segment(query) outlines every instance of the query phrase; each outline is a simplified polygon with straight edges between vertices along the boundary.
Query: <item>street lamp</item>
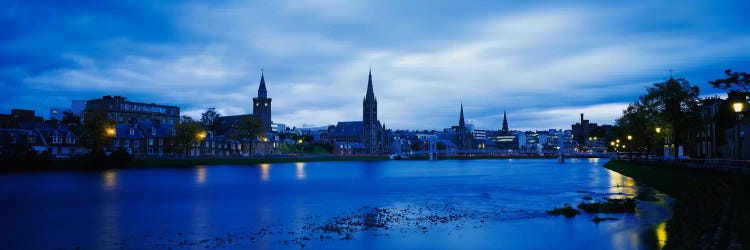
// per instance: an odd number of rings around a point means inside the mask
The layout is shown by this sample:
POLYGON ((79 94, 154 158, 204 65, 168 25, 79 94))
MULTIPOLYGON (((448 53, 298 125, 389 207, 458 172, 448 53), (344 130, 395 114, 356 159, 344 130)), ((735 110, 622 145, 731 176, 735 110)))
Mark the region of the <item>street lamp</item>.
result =
POLYGON ((629 141, 632 140, 632 135, 628 135, 627 138, 629 141))
POLYGON ((737 154, 738 160, 742 160, 742 150, 741 152, 742 145, 742 141, 741 137, 740 128, 741 122, 743 118, 743 114, 742 113, 744 106, 743 102, 736 102, 732 104, 733 110, 738 114, 737 127, 737 134, 738 152, 737 154))
POLYGON ((658 133, 656 134, 661 133, 661 128, 660 127, 656 127, 655 130, 655 132, 658 133))

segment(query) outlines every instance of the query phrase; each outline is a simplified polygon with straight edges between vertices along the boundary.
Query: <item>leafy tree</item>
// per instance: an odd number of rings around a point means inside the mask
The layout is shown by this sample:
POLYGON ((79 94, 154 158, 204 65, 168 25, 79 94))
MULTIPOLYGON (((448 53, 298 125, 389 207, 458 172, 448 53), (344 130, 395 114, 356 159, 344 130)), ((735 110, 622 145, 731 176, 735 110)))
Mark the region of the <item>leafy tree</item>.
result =
POLYGON ((262 126, 260 121, 257 117, 250 115, 242 115, 238 120, 237 124, 234 125, 233 130, 230 136, 235 139, 246 138, 254 138, 263 135, 263 131, 262 126))
POLYGON ((201 141, 202 140, 201 135, 205 135, 205 131, 200 123, 194 122, 182 122, 179 124, 175 125, 175 138, 176 146, 182 151, 186 153, 188 149, 192 149, 193 145, 201 141))
POLYGON ((717 79, 713 81, 709 81, 710 84, 716 88, 737 92, 750 93, 750 76, 745 72, 734 72, 730 69, 725 70, 726 78, 717 79))
POLYGON ((213 133, 223 134, 223 131, 219 131, 221 127, 221 114, 217 112, 215 108, 211 107, 213 108, 208 108, 206 111, 201 114, 201 123, 204 129, 209 130, 215 132, 213 133))
POLYGON ((103 149, 109 139, 110 139, 114 136, 113 132, 117 123, 108 117, 106 112, 102 110, 89 110, 84 115, 84 131, 81 136, 85 146, 89 147, 94 151, 99 151, 103 149))
POLYGON ((64 112, 63 114, 63 118, 61 121, 62 124, 66 124, 70 126, 79 125, 81 125, 81 117, 71 112, 64 112))
POLYGON ((184 115, 180 117, 180 123, 195 123, 195 121, 192 117, 184 115))
POLYGON ((623 113, 623 117, 617 120, 618 126, 616 132, 621 138, 625 138, 626 134, 633 135, 634 142, 628 142, 637 147, 643 147, 656 140, 655 127, 662 125, 665 131, 670 131, 673 142, 676 146, 683 145, 683 142, 688 135, 699 129, 701 119, 699 111, 699 88, 682 79, 676 79, 670 78, 669 80, 655 83, 647 89, 647 93, 639 98, 638 102, 630 105, 623 113))

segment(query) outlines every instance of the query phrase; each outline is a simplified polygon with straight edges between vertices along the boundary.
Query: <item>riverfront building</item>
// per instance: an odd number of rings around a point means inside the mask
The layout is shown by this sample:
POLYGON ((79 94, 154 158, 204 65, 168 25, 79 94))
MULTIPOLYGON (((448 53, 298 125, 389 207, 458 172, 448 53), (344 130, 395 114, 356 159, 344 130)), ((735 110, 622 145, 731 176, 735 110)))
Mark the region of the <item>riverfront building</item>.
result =
POLYGON ((160 105, 153 103, 145 103, 130 101, 121 96, 104 96, 100 99, 95 99, 86 101, 86 110, 102 110, 106 112, 109 119, 113 119, 119 124, 138 122, 158 122, 162 124, 175 124, 179 123, 180 112, 180 108, 175 106, 160 105))

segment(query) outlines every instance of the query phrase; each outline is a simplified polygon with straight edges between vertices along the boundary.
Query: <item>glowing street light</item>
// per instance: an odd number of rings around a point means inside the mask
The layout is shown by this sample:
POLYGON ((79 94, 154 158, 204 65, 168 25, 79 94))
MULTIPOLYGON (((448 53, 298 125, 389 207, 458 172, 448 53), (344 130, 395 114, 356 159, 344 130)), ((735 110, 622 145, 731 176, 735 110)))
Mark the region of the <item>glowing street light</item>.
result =
POLYGON ((628 135, 627 138, 629 141, 632 140, 632 135, 628 135))
POLYGON ((105 129, 106 135, 110 137, 115 137, 116 133, 116 130, 113 128, 110 127, 105 129))
POLYGON ((739 113, 743 110, 744 106, 745 105, 741 102, 737 102, 732 105, 733 107, 734 112, 739 113))
POLYGON ((199 138, 201 140, 206 139, 204 138, 208 135, 207 134, 206 132, 201 132, 197 133, 197 138, 199 138))
POLYGON ((660 127, 656 127, 655 130, 656 133, 661 133, 661 128, 660 127))

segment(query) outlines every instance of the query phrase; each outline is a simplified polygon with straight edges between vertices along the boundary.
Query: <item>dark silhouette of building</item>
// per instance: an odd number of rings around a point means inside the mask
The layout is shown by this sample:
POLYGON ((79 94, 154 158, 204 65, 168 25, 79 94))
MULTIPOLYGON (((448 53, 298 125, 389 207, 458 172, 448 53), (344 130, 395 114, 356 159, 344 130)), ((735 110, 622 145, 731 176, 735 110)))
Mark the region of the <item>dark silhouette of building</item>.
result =
POLYGON ((471 132, 466 126, 463 109, 463 105, 461 103, 460 111, 459 126, 452 126, 456 133, 455 139, 458 150, 462 150, 473 149, 473 137, 471 132))
POLYGON ((363 143, 365 146, 368 153, 376 153, 383 152, 386 144, 385 142, 385 126, 381 124, 377 117, 377 101, 374 94, 371 70, 368 75, 368 81, 367 92, 364 98, 363 103, 363 143))
POLYGON ((253 98, 253 115, 259 119, 263 130, 266 133, 272 133, 271 122, 271 103, 272 99, 267 97, 267 91, 263 73, 262 72, 260 83, 258 90, 258 96, 255 98, 253 98))
POLYGON ((175 106, 160 105, 152 103, 143 103, 130 101, 121 96, 104 96, 100 99, 95 99, 86 101, 86 110, 102 110, 106 112, 109 119, 113 119, 120 124, 129 123, 133 121, 141 122, 150 121, 158 121, 163 124, 179 124, 180 108, 175 106))

